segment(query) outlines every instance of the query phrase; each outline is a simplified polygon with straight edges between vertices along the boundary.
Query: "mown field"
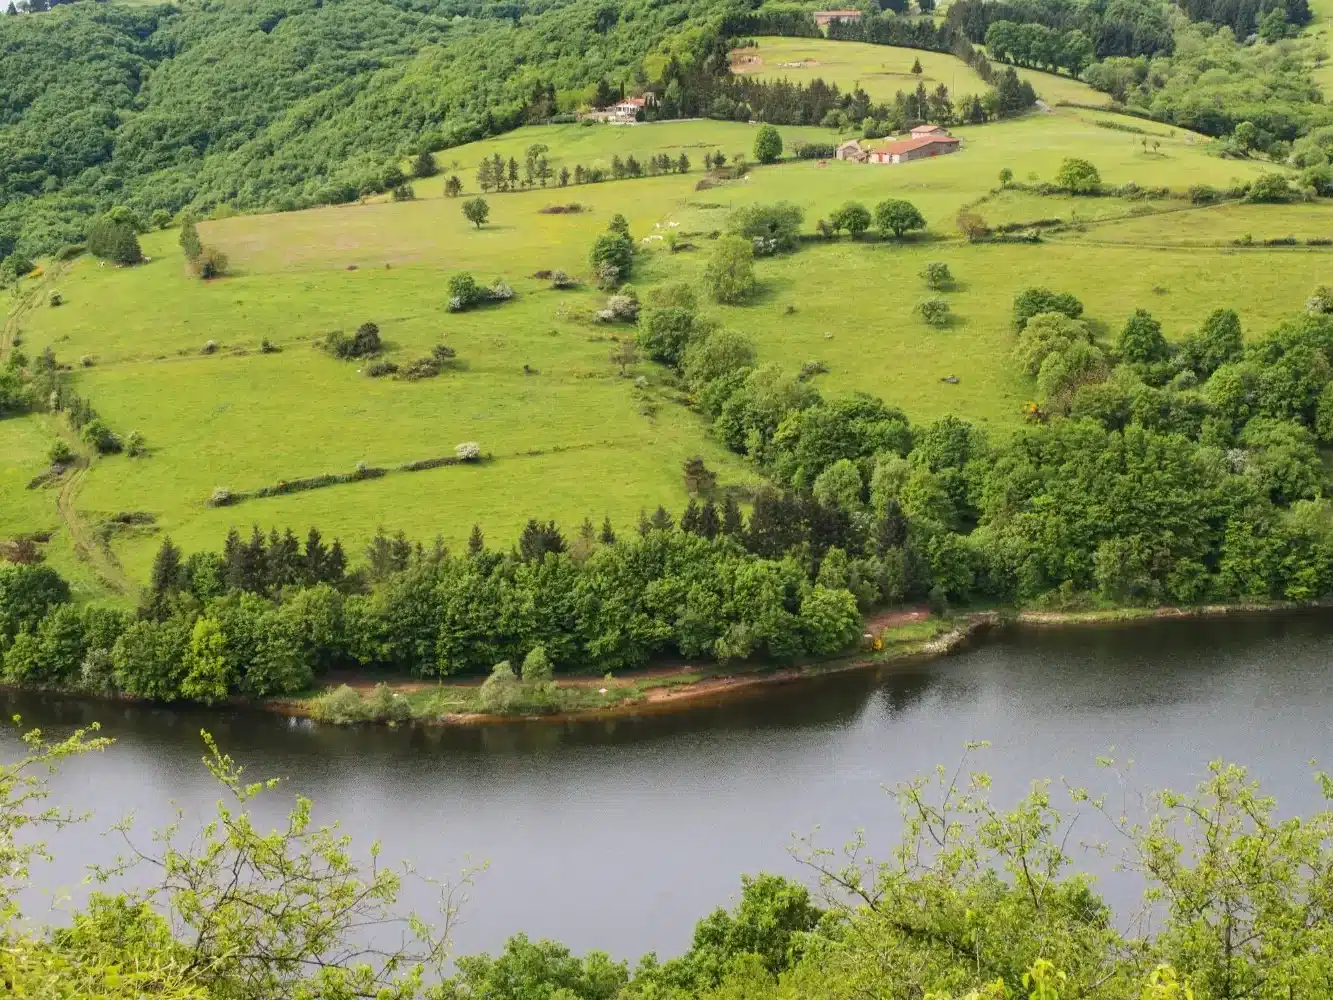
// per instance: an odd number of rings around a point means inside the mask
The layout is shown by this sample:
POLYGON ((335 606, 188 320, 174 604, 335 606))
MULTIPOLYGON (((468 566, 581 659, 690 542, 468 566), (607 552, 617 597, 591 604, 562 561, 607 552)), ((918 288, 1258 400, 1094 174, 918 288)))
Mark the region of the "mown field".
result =
MULTIPOLYGON (((954 97, 983 93, 989 86, 963 61, 950 54, 857 42, 770 36, 754 38, 757 45, 736 50, 733 54, 733 71, 765 80, 784 79, 805 85, 819 77, 845 91, 859 87, 876 100, 890 100, 897 91, 912 92, 921 81, 931 90, 943 83, 954 97), (919 59, 923 71, 918 77, 911 69, 919 59)), ((1040 98, 1050 104, 1062 101, 1098 105, 1107 104, 1108 96, 1071 77, 1017 68, 1020 78, 1030 81, 1040 98)))
MULTIPOLYGON (((730 484, 754 480, 753 470, 718 446, 653 364, 635 365, 647 388, 619 376, 608 354, 632 329, 590 323, 604 296, 591 287, 557 293, 533 273, 556 268, 587 277, 587 249, 614 213, 624 213, 641 247, 633 280, 638 289, 697 278, 713 234, 736 205, 788 199, 805 208, 807 228, 846 199, 908 198, 924 212, 932 232, 910 245, 847 241, 808 244, 795 255, 760 262, 761 293, 747 306, 708 309, 721 323, 752 336, 762 357, 793 369, 811 359, 828 365, 816 382, 827 394, 866 390, 902 407, 917 421, 957 412, 1002 434, 1019 425, 1030 387, 1011 372, 1009 310, 1016 291, 1036 283, 1075 292, 1108 335, 1139 305, 1153 310, 1173 338, 1185 335, 1219 304, 1235 305, 1252 334, 1294 309, 1333 268, 1327 251, 1189 249, 1185 241, 1201 219, 1218 232, 1317 229, 1326 206, 1172 211, 1185 205, 990 193, 1002 166, 1019 179, 1050 179, 1065 155, 1093 160, 1107 182, 1182 187, 1255 176, 1262 165, 1214 158, 1200 138, 1163 129, 1160 151, 1144 152, 1140 136, 1097 126, 1097 113, 1064 111, 959 131, 965 146, 957 155, 898 167, 792 161, 754 169, 748 178, 697 190, 705 150, 749 151, 754 127, 716 122, 534 128, 440 154, 442 169, 457 171, 472 195, 476 162, 495 152, 518 156, 535 141, 547 144, 555 166, 686 150, 696 167, 690 174, 489 196, 491 222, 477 231, 442 193, 443 176, 416 183, 418 199, 202 223, 202 238, 231 256, 231 275, 205 284, 186 275, 172 230, 143 237, 148 264, 121 270, 82 257, 52 281, 66 299, 61 308, 39 307, 22 320, 27 351, 52 345, 61 360, 76 364, 75 383, 117 432, 142 431, 150 456, 99 458, 69 497, 70 518, 87 537, 117 511, 147 511, 157 529, 111 533, 102 552, 132 580, 142 580, 163 532, 187 549, 218 546, 229 526, 319 526, 357 550, 380 526, 460 545, 475 521, 495 544, 509 544, 528 517, 554 518, 571 531, 587 516, 631 531, 640 509, 685 504, 680 463, 698 453, 730 484), (423 382, 375 380, 312 346, 324 333, 378 323, 391 360, 406 364, 442 342, 457 350, 461 369, 423 382), (289 479, 449 455, 461 441, 477 441, 494 460, 476 467, 446 467, 215 508, 206 503, 215 488, 245 490, 289 479), (960 206, 976 203, 991 223, 1074 216, 1091 224, 1038 245, 966 246, 951 223, 960 206), (949 297, 957 320, 947 331, 925 328, 912 311, 926 291, 917 274, 929 260, 945 260, 959 280, 949 297), (447 313, 447 277, 463 268, 484 282, 503 277, 518 293, 512 302, 459 314, 447 313), (671 254, 660 237, 671 231, 698 250, 671 254), (578 201, 585 212, 542 215, 545 206, 578 201), (280 353, 259 353, 264 338, 282 347, 280 353)), ((52 559, 72 563, 71 532, 56 507, 56 491, 17 488, 42 467, 54 424, 37 419, 4 422, 0 535, 55 527, 52 559)), ((828 132, 783 128, 786 141, 828 132)))

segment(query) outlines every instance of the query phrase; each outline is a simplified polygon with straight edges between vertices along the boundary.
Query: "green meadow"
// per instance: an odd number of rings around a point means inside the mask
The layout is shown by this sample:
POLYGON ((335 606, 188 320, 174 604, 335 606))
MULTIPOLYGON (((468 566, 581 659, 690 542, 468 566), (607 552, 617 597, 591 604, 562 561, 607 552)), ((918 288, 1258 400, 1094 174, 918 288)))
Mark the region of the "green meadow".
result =
MULTIPOLYGON (((1002 435, 1019 426, 1032 387, 1007 364, 1014 293, 1035 283, 1075 292, 1107 337, 1136 306, 1152 309, 1172 337, 1184 337, 1217 305, 1237 306, 1250 334, 1260 333, 1331 276, 1328 252, 1208 247, 1243 231, 1265 236, 1320 232, 1327 205, 1191 207, 1181 200, 1074 199, 996 190, 1003 166, 1019 180, 1049 180, 1067 155, 1095 162, 1107 184, 1187 186, 1252 178, 1265 166, 1211 157, 1205 139, 1157 128, 1158 150, 1144 150, 1141 135, 1100 126, 1115 117, 1067 108, 1006 123, 959 129, 961 153, 899 166, 785 161, 700 190, 705 151, 749 152, 755 127, 725 122, 537 127, 439 154, 442 176, 415 182, 417 199, 203 222, 201 238, 229 254, 229 276, 203 283, 186 275, 173 230, 142 237, 149 263, 123 270, 86 258, 50 267, 43 281, 63 294, 64 306, 40 306, 20 320, 26 351, 51 346, 74 370, 75 386, 118 433, 142 432, 149 456, 98 458, 57 507, 60 489, 23 489, 42 467, 57 424, 44 417, 2 423, 0 535, 51 529, 50 558, 63 569, 75 563, 74 540, 97 547, 78 579, 142 580, 164 532, 187 550, 218 546, 229 527, 318 527, 358 550, 380 526, 458 546, 476 522, 494 544, 510 543, 528 517, 552 518, 571 531, 586 517, 631 531, 641 509, 685 504, 681 463, 697 453, 730 485, 756 481, 752 468, 717 445, 662 369, 642 361, 623 379, 608 355, 634 328, 591 322, 606 297, 588 284, 587 249, 616 212, 626 215, 639 246, 633 282, 637 289, 697 278, 713 235, 737 205, 786 199, 804 207, 807 230, 844 201, 908 198, 931 226, 925 237, 901 246, 874 240, 807 243, 796 255, 759 261, 760 294, 744 307, 708 307, 714 319, 753 338, 761 358, 794 369, 810 360, 828 366, 815 382, 827 394, 868 391, 902 407, 916 421, 958 412, 1002 435), (691 173, 490 195, 490 222, 478 231, 442 193, 444 175, 455 171, 475 195, 475 165, 486 155, 517 156, 539 141, 554 165, 606 165, 611 157, 685 151, 695 165, 691 173), (334 360, 314 346, 326 333, 377 323, 391 359, 403 365, 444 343, 458 351, 459 369, 419 382, 369 378, 358 363, 334 360), (207 505, 214 489, 248 490, 285 480, 450 455, 464 441, 477 441, 490 461, 378 478, 218 508, 207 505), (1081 225, 1038 244, 967 245, 954 232, 953 218, 969 204, 994 224, 1058 217, 1081 225), (918 275, 933 260, 946 261, 959 281, 948 295, 956 321, 944 331, 923 326, 913 308, 928 293, 918 275), (515 288, 511 302, 455 314, 446 311, 448 276, 461 269, 515 288), (555 291, 535 273, 559 268, 586 280, 579 290, 555 291), (154 528, 105 531, 113 514, 151 513, 154 528), (582 212, 544 215, 543 207, 574 202, 582 212), (694 250, 669 252, 667 233, 694 250)), ((784 140, 834 136, 820 129, 783 129, 784 140)))
MULTIPOLYGON (((818 78, 837 84, 841 91, 862 88, 873 100, 890 100, 897 91, 912 92, 920 81, 930 90, 943 83, 954 96, 983 93, 989 87, 965 62, 950 54, 857 42, 788 37, 762 36, 755 39, 756 44, 733 52, 733 71, 765 80, 787 80, 805 85, 818 78), (918 77, 911 68, 919 60, 922 71, 918 77)), ((1017 68, 1019 77, 1031 83, 1040 98, 1050 104, 1065 102, 1100 105, 1108 103, 1108 96, 1077 80, 1061 75, 1017 68)))

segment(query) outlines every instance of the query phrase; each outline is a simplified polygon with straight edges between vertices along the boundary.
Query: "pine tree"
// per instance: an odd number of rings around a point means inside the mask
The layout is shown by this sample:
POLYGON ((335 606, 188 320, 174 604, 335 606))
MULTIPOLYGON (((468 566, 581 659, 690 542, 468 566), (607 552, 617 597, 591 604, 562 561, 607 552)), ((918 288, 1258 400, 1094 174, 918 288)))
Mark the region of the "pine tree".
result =
POLYGON ((650 530, 669 531, 673 528, 675 524, 674 520, 664 506, 659 505, 650 520, 650 530))
POLYGON ((303 559, 304 580, 309 583, 324 582, 327 567, 328 553, 322 540, 322 536, 317 527, 312 526, 309 530, 305 544, 303 559))
POLYGON ((696 533, 710 540, 716 537, 721 529, 716 506, 712 500, 708 500, 704 504, 700 514, 699 526, 696 533))
POLYGON ((325 566, 325 581, 331 584, 342 583, 346 572, 347 562, 345 553, 339 540, 335 538, 330 548, 325 566))
POLYGON ((599 535, 599 540, 606 545, 613 545, 617 539, 611 522, 609 516, 605 516, 599 535))
POLYGON ((519 166, 516 158, 510 157, 508 164, 507 181, 508 179, 508 187, 511 191, 518 186, 519 178, 519 166))
POLYGON ((228 533, 224 542, 222 559, 224 566, 224 581, 228 589, 243 589, 243 576, 244 568, 243 545, 237 529, 233 527, 228 533))
POLYGON ((179 589, 183 581, 181 553, 168 535, 163 542, 154 559, 150 577, 150 597, 149 606, 156 616, 163 608, 167 595, 179 589))
POLYGON ((721 533, 728 536, 737 537, 744 532, 744 522, 739 505, 733 496, 728 495, 724 503, 721 533))
POLYGON ((638 521, 637 528, 640 536, 646 537, 652 532, 653 526, 647 515, 646 510, 641 509, 638 521))
POLYGON ((257 525, 252 527, 252 535, 249 541, 241 548, 240 589, 262 594, 267 576, 267 549, 264 537, 257 525))
POLYGON ((423 149, 418 155, 414 162, 413 172, 415 177, 420 178, 425 178, 433 176, 437 173, 437 167, 433 156, 431 152, 423 149))
POLYGON ((299 540, 289 527, 280 538, 275 530, 271 533, 266 568, 268 590, 292 586, 300 582, 303 574, 303 563, 299 540))
POLYGON ((680 528, 682 532, 700 534, 701 514, 699 507, 694 499, 690 499, 680 520, 680 528))
POLYGON ((475 557, 481 554, 485 551, 485 546, 484 537, 479 524, 474 524, 469 537, 467 547, 468 553, 470 557, 475 557))

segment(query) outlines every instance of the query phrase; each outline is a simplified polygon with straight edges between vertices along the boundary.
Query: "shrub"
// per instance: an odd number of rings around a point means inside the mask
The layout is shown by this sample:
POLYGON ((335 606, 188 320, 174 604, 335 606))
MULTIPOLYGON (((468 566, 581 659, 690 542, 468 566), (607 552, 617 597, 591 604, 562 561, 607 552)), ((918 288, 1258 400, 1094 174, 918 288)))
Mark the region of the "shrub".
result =
POLYGON ((491 673, 482 684, 479 697, 480 706, 484 711, 495 714, 506 714, 516 706, 520 692, 518 679, 515 675, 509 661, 502 661, 494 666, 491 673))
POLYGON ((926 225, 925 220, 915 206, 905 200, 891 199, 878 204, 875 211, 875 225, 886 238, 891 235, 900 239, 910 230, 924 229, 926 225))
POLYGON ((273 343, 267 338, 261 339, 260 352, 263 354, 281 353, 281 347, 273 343))
POLYGON ((590 263, 596 276, 598 287, 607 290, 617 287, 630 278, 633 262, 633 245, 629 236, 617 231, 609 231, 599 235, 590 252, 590 263))
POLYGON ((783 150, 783 141, 777 129, 771 125, 762 125, 756 134, 754 145, 754 154, 759 163, 770 164, 777 161, 783 150))
POLYGON ((85 424, 81 432, 81 436, 85 443, 92 447, 100 454, 111 454, 121 451, 122 445, 120 440, 100 418, 95 417, 85 424))
POLYGON ((459 311, 467 309, 478 302, 482 296, 480 287, 469 272, 457 272, 448 278, 449 305, 450 311, 459 311))
POLYGON ((739 236, 723 236, 717 243, 705 267, 702 280, 705 287, 714 300, 720 303, 735 303, 743 300, 752 294, 757 286, 755 277, 753 260, 755 253, 752 244, 739 236))
POLYGON ((57 440, 52 445, 48 452, 48 458, 52 465, 65 465, 73 462, 76 456, 74 452, 64 440, 57 440))
POLYGON ((481 455, 480 447, 477 442, 463 442, 456 445, 455 450, 455 457, 460 461, 476 461, 480 459, 481 455))
POLYGON ((63 298, 60 292, 54 289, 49 296, 49 303, 50 307, 60 307, 63 303, 63 298))
POLYGON ((201 349, 200 353, 204 355, 210 355, 216 353, 219 348, 218 343, 214 340, 209 339, 201 349))
POLYGON ((850 201, 845 203, 830 215, 829 222, 834 232, 846 230, 853 239, 857 238, 869 228, 871 223, 871 214, 865 206, 857 202, 850 201))
POLYGON ((1326 285, 1321 285, 1314 290, 1307 300, 1305 306, 1305 311, 1310 314, 1328 314, 1333 313, 1333 288, 1326 285))
POLYGON ((413 201, 416 197, 413 187, 409 183, 404 183, 393 187, 391 195, 393 202, 400 202, 413 201))
POLYGON ((916 305, 915 312, 929 325, 936 327, 946 327, 951 321, 952 315, 948 302, 941 298, 936 297, 923 300, 916 305))
POLYGON ((147 453, 146 443, 143 434, 138 431, 132 431, 128 436, 125 443, 125 450, 128 457, 141 457, 147 453))
POLYGON ((412 709, 408 699, 397 693, 387 683, 378 683, 365 703, 366 714, 372 720, 378 722, 397 723, 410 721, 412 717, 412 709))
POLYGON ((551 273, 550 278, 551 288, 558 290, 563 290, 576 288, 578 283, 574 278, 562 270, 557 269, 551 273))
POLYGON ((1070 157, 1063 160, 1055 178, 1055 185, 1073 194, 1096 194, 1100 189, 1101 183, 1098 171, 1091 163, 1083 159, 1070 157))
POLYGON ((1293 193, 1285 177, 1279 174, 1263 173, 1252 182, 1245 197, 1245 201, 1251 203, 1281 203, 1290 200, 1293 193))
POLYGON ((191 260, 190 264, 196 275, 202 280, 208 280, 219 277, 226 273, 229 263, 227 256, 220 250, 211 246, 203 246, 198 255, 191 260))
POLYGON ((933 290, 943 290, 952 286, 953 278, 948 265, 942 262, 930 262, 925 265, 920 273, 920 277, 924 280, 927 286, 933 290))
POLYGON ((389 361, 379 361, 369 365, 365 370, 368 377, 375 378, 383 377, 395 374, 399 372, 399 367, 396 363, 389 361))
POLYGON ((1216 203, 1220 196, 1216 188, 1206 184, 1192 185, 1188 190, 1188 198, 1192 204, 1200 205, 1216 203))
POLYGON ((585 206, 577 202, 562 204, 551 204, 538 209, 538 214, 576 214, 581 213, 587 210, 585 206))
POLYGON ((1333 193, 1333 167, 1326 163, 1306 168, 1301 175, 1301 183, 1303 187, 1311 189, 1318 195, 1327 196, 1333 193))
POLYGON ((230 490, 220 487, 215 488, 210 496, 209 505, 215 507, 229 506, 233 501, 234 497, 230 490))
POLYGON ((369 322, 362 324, 351 338, 347 336, 340 330, 336 330, 327 335, 324 342, 324 348, 327 352, 340 359, 347 360, 379 354, 383 348, 377 325, 369 322))
POLYGON ((804 215, 803 210, 793 203, 784 201, 766 205, 752 205, 734 211, 727 220, 727 231, 731 234, 740 236, 752 242, 755 255, 761 256, 793 250, 797 244, 804 215))
POLYGON ((367 707, 364 700, 356 690, 345 684, 320 695, 312 701, 310 709, 312 717, 319 721, 343 725, 364 721, 368 718, 367 707))
POLYGON ((1015 297, 1014 308, 1014 325, 1016 330, 1022 330, 1031 317, 1044 312, 1057 312, 1076 320, 1083 312, 1083 305, 1072 293, 1055 293, 1046 288, 1030 287, 1022 291, 1015 297))
POLYGON ((968 243, 977 243, 990 235, 990 230, 986 225, 986 220, 981 217, 980 213, 963 210, 957 216, 953 221, 968 243))
POLYGON ((497 278, 486 291, 485 295, 485 299, 492 302, 500 302, 507 301, 513 298, 515 293, 511 287, 505 281, 497 278))
POLYGON ((800 159, 830 159, 836 157, 836 145, 832 143, 803 142, 794 144, 792 151, 795 156, 800 159))
POLYGON ((640 302, 631 289, 629 294, 617 294, 608 298, 604 309, 598 311, 595 318, 600 322, 620 322, 631 323, 636 322, 640 311, 640 302))

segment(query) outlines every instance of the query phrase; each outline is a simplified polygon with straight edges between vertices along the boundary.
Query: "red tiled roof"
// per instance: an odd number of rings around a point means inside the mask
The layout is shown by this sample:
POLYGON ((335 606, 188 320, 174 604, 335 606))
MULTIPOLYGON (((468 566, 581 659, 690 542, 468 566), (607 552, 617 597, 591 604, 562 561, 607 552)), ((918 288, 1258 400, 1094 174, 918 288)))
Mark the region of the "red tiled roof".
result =
POLYGON ((925 136, 898 141, 891 143, 872 151, 872 153, 888 155, 901 154, 934 144, 958 144, 960 139, 950 136, 925 136))

